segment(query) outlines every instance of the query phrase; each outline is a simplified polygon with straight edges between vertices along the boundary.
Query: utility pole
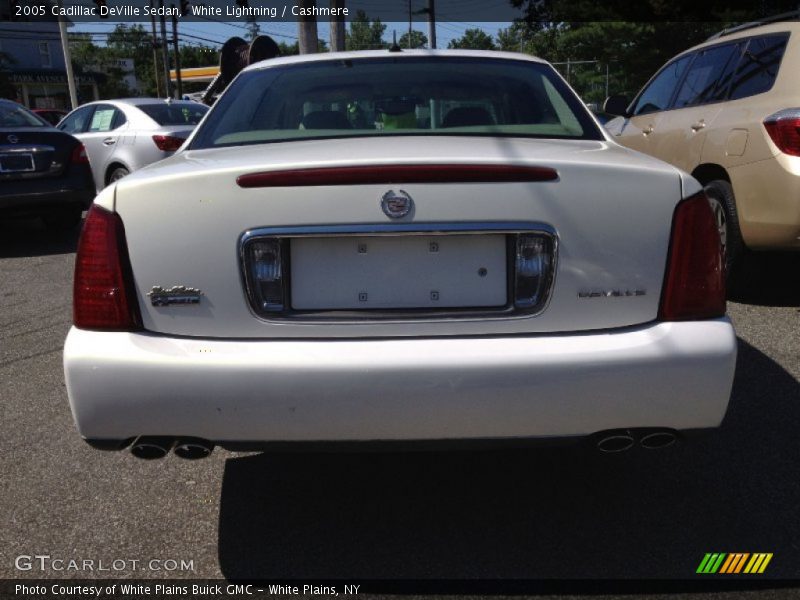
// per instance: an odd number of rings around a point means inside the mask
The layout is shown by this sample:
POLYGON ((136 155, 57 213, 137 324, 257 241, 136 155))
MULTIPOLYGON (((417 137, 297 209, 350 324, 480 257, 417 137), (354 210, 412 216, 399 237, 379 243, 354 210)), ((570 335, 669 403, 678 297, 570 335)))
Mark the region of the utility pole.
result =
MULTIPOLYGON (((181 72, 180 56, 178 39, 177 18, 174 13, 171 18, 172 24, 172 37, 173 49, 176 73, 176 95, 177 99, 182 99, 183 95, 181 72)), ((176 5, 172 4, 172 8, 174 9, 176 5)))
MULTIPOLYGON (((302 54, 318 53, 318 43, 317 22, 315 16, 301 16, 298 22, 299 52, 302 54)), ((313 9, 315 6, 315 0, 300 0, 300 5, 302 8, 313 9)))
POLYGON ((169 63, 170 65, 169 54, 169 47, 167 42, 165 18, 163 14, 164 2, 163 0, 159 0, 159 8, 162 9, 160 19, 161 42, 163 54, 163 62, 165 81, 165 97, 170 98, 172 94, 170 88, 169 63))
POLYGON ((154 77, 156 85, 157 97, 161 97, 160 86, 160 77, 158 73, 158 60, 157 51, 159 44, 157 38, 155 20, 153 8, 153 0, 149 0, 152 37, 154 77))
POLYGON ((70 95, 71 109, 73 110, 78 107, 77 93, 74 76, 68 39, 66 28, 66 21, 64 16, 59 16, 58 19, 62 48, 65 62, 67 81, 70 95))
POLYGON ((413 48, 412 37, 412 0, 408 0, 408 13, 409 17, 408 38, 408 47, 409 49, 413 48))
MULTIPOLYGON (((343 15, 332 15, 330 18, 330 44, 332 52, 345 51, 345 19, 343 15)), ((345 0, 330 0, 330 9, 343 9, 345 5, 345 0)), ((331 11, 335 13, 340 11, 331 11)))
POLYGON ((435 0, 428 0, 428 7, 427 11, 428 15, 428 29, 429 49, 436 49, 436 37, 435 14, 435 0))

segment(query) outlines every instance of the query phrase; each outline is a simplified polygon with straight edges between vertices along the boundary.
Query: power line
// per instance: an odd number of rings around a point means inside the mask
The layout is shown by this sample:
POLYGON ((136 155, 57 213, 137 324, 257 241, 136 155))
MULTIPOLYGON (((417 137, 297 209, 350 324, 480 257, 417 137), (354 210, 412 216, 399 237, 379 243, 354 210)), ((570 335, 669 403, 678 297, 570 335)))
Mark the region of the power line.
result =
POLYGON ((188 38, 195 39, 210 43, 221 45, 225 43, 224 42, 203 37, 184 33, 181 33, 180 35, 188 38))

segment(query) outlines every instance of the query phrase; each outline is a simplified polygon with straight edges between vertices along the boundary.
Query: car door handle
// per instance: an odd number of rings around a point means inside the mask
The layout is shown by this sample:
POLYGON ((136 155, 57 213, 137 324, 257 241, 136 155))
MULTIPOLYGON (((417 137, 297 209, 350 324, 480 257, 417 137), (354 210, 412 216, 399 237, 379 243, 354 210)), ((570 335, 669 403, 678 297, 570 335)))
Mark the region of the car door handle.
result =
POLYGON ((646 136, 654 132, 654 127, 651 125, 644 129, 643 129, 642 133, 646 136))
POLYGON ((102 143, 107 146, 113 145, 116 143, 116 139, 114 138, 105 138, 102 143))
POLYGON ((706 125, 702 120, 691 125, 691 129, 695 132, 696 132, 704 128, 705 128, 706 125))

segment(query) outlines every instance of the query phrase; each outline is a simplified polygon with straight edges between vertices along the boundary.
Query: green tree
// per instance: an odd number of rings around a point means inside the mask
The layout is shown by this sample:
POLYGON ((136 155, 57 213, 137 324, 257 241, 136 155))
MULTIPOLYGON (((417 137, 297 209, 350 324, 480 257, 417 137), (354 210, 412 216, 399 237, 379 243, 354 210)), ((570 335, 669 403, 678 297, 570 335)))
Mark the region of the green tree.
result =
POLYGON ((461 38, 451 40, 447 48, 456 49, 496 50, 493 38, 480 29, 476 28, 471 28, 466 30, 461 38))
POLYGON ((522 9, 526 16, 522 24, 515 24, 498 35, 501 47, 511 50, 516 43, 517 50, 537 55, 552 62, 570 62, 570 82, 586 100, 597 100, 599 95, 605 93, 606 64, 609 72, 609 93, 634 94, 662 64, 680 52, 706 39, 713 33, 735 22, 758 19, 773 2, 752 3, 752 9, 732 8, 729 0, 711 0, 703 3, 680 0, 645 0, 635 3, 624 0, 510 0, 513 5, 522 9), (589 65, 571 66, 575 61, 598 61, 589 65))
POLYGON ((358 10, 350 23, 350 27, 345 36, 345 46, 347 50, 355 50, 378 49, 384 48, 388 45, 384 42, 383 37, 386 27, 379 19, 370 20, 367 15, 363 10, 358 10))
MULTIPOLYGON (((278 45, 280 52, 279 56, 288 56, 299 55, 299 40, 291 44, 281 41, 278 45)), ((318 39, 318 46, 319 52, 328 52, 329 48, 328 43, 322 39, 318 39)))
MULTIPOLYGON (((107 39, 107 51, 118 58, 130 58, 134 60, 136 78, 142 88, 143 95, 152 96, 156 95, 156 83, 153 59, 152 37, 142 25, 132 25, 118 24, 107 39)), ((164 66, 159 66, 159 77, 164 66)))
POLYGON ((98 73, 102 75, 98 83, 98 91, 101 98, 115 98, 131 96, 136 91, 130 89, 123 80, 125 73, 119 63, 119 58, 129 58, 121 56, 116 52, 96 45, 92 42, 91 37, 85 34, 73 34, 69 39, 71 57, 76 72, 80 74, 89 73, 98 73))
POLYGON ((299 55, 299 42, 295 41, 292 45, 282 41, 278 43, 280 51, 280 56, 286 56, 299 55))
POLYGON ((198 46, 180 45, 181 68, 186 68, 214 66, 219 64, 219 50, 206 46, 198 46))
POLYGON ((557 28, 539 22, 531 23, 517 18, 507 29, 500 29, 497 34, 497 48, 502 51, 526 53, 538 55, 544 51, 554 48, 557 28))
POLYGON ((498 40, 501 40, 501 49, 511 51, 521 52, 539 57, 549 61, 554 62, 564 59, 563 37, 565 25, 549 23, 545 24, 527 24, 523 23, 503 31, 498 33, 498 40), (506 36, 508 30, 510 35, 506 36))
POLYGON ((405 49, 409 48, 413 49, 424 48, 428 46, 428 37, 421 32, 416 30, 412 30, 411 35, 407 32, 400 37, 398 44, 401 48, 405 49))

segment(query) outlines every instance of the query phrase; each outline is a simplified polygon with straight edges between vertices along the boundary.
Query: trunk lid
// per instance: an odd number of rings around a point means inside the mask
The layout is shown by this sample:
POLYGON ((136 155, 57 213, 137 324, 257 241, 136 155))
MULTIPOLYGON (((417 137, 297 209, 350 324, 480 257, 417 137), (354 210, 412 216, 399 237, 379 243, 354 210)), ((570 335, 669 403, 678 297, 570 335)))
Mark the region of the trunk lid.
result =
POLYGON ((61 175, 70 161, 72 152, 79 142, 71 136, 54 129, 37 128, 35 129, 0 129, 0 181, 7 180, 34 179, 61 175), (15 140, 12 144, 11 139, 15 140))
MULTIPOLYGON (((391 138, 306 141, 180 152, 121 181, 116 188, 115 207, 124 221, 138 298, 145 328, 160 333, 202 337, 257 338, 474 335, 565 332, 619 328, 651 321, 657 317, 674 207, 686 192, 681 174, 675 168, 608 142, 459 137, 428 138, 423 145, 416 136, 391 138), (554 232, 558 246, 552 288, 544 310, 536 314, 425 312, 396 319, 349 307, 341 319, 261 318, 252 311, 243 280, 240 243, 246 233, 263 227, 284 230, 345 231, 379 226, 385 230, 492 230, 536 229, 554 232), (389 168, 397 164, 444 164, 455 165, 510 165, 555 168, 559 177, 553 181, 467 182, 251 187, 241 188, 236 178, 258 172, 359 165, 389 168), (147 294, 154 288, 191 287, 203 292, 198 304, 154 306, 147 294), (414 200, 414 212, 397 223, 385 215, 380 200, 389 191, 406 193, 414 200)), ((318 295, 335 297, 329 269, 313 263, 329 246, 314 247, 314 243, 293 248, 319 283, 318 295)), ((409 287, 419 279, 411 261, 403 263, 409 287)), ((313 301, 313 283, 304 280, 305 302, 313 301)), ((390 245, 382 244, 388 265, 392 262, 390 245)), ((496 237, 486 247, 496 254, 496 237)))

